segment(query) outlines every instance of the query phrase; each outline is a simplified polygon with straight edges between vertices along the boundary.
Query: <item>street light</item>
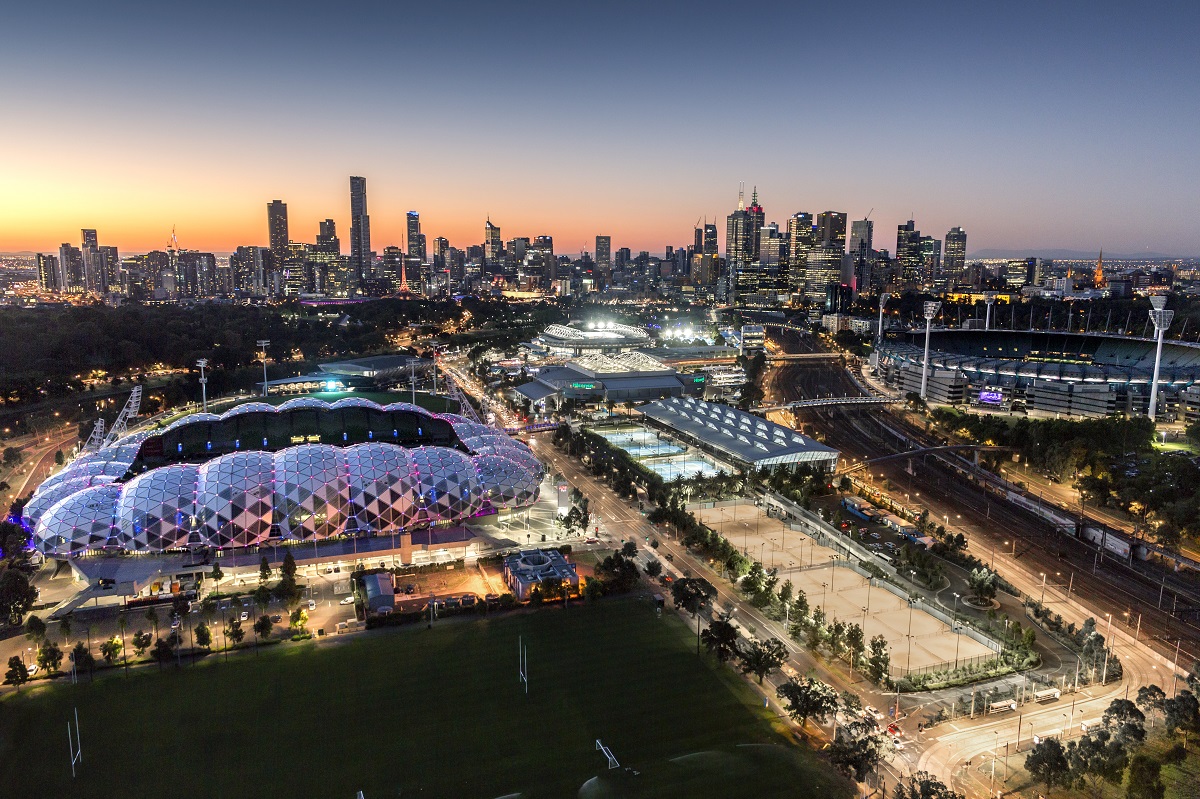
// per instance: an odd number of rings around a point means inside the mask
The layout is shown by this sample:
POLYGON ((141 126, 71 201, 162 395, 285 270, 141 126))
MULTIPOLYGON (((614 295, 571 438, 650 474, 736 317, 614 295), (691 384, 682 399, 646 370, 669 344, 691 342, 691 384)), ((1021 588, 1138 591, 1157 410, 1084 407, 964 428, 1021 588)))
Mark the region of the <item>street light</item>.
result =
POLYGON ((1047 576, 1046 573, 1040 573, 1043 579, 1039 604, 1044 605, 1044 600, 1046 585, 1047 576))
POLYGON ((955 633, 956 648, 955 661, 955 670, 958 670, 959 658, 959 649, 961 641, 961 634, 959 631, 959 626, 957 620, 957 605, 961 594, 955 593, 954 617, 954 627, 952 631, 955 633))

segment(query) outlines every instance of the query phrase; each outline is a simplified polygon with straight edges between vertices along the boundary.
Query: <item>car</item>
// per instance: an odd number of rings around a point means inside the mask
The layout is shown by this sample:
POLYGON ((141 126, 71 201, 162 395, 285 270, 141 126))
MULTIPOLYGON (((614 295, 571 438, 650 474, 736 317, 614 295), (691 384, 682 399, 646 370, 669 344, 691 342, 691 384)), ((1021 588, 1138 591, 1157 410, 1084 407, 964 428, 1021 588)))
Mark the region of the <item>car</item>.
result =
POLYGON ((447 608, 456 608, 460 606, 460 601, 458 597, 452 597, 445 598, 444 605, 447 608))
POLYGON ((880 533, 876 531, 871 531, 870 536, 874 539, 880 539, 881 537, 880 533))
POLYGON ((315 600, 310 599, 307 604, 309 611, 315 611, 317 606, 315 600))
POLYGON ((404 589, 404 593, 408 595, 414 594, 416 588, 414 584, 407 584, 404 589))
POLYGON ((339 605, 350 605, 354 604, 355 600, 353 595, 350 595, 340 600, 339 605))
POLYGON ((39 665, 36 663, 31 663, 27 668, 27 673, 30 678, 37 674, 40 669, 39 665))
POLYGON ((172 618, 171 629, 178 629, 181 625, 180 619, 176 616, 172 618))
POLYGON ((248 611, 241 611, 239 614, 239 621, 244 622, 248 621, 249 615, 248 611))
POLYGON ((471 607, 475 605, 477 601, 476 595, 472 594, 464 594, 461 598, 461 602, 463 607, 471 607))
POLYGON ((905 748, 903 742, 900 738, 896 737, 892 739, 894 748, 896 750, 902 750, 905 748))
POLYGON ((590 537, 585 539, 585 543, 590 544, 596 544, 600 543, 600 539, 596 537, 590 537))
POLYGON ((891 723, 887 728, 887 732, 894 737, 899 737, 903 735, 902 731, 896 723, 891 723))
POLYGON ((283 619, 282 615, 278 614, 275 614, 270 617, 271 622, 276 624, 282 623, 283 619))
POLYGON ((490 593, 485 596, 485 601, 489 603, 496 602, 500 601, 500 595, 495 593, 490 593))
POLYGON ((864 708, 864 714, 870 718, 877 720, 884 719, 884 714, 872 706, 869 705, 864 708))
POLYGON ((672 561, 673 563, 674 557, 672 553, 666 553, 665 557, 668 561, 672 561))
POLYGON ((866 527, 859 527, 858 530, 859 534, 862 535, 868 533, 868 528, 866 527))
POLYGON ((670 585, 673 581, 673 577, 670 575, 664 575, 662 578, 663 584, 670 585))

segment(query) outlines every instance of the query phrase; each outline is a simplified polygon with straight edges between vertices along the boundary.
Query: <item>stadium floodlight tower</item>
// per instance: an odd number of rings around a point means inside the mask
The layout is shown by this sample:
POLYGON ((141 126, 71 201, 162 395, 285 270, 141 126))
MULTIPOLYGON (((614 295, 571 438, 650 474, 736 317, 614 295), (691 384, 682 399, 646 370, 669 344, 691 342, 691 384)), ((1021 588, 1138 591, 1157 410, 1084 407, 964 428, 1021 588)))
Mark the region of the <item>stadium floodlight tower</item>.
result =
POLYGON ((932 321, 938 314, 941 307, 941 302, 937 301, 926 301, 923 306, 923 314, 926 321, 924 356, 922 370, 922 376, 920 396, 922 400, 926 400, 928 378, 930 338, 932 321))
POLYGON ((197 361, 197 365, 200 370, 200 376, 199 381, 202 391, 202 411, 207 413, 207 404, 206 387, 207 379, 205 375, 205 369, 208 364, 208 360, 202 358, 197 361))
POLYGON ((263 339, 256 342, 262 353, 263 369, 264 378, 263 385, 263 396, 265 399, 268 395, 267 376, 267 358, 266 347, 270 345, 270 340, 263 339))
POLYGON ((886 292, 880 294, 879 307, 879 318, 876 341, 878 345, 880 342, 881 344, 884 330, 883 325, 883 320, 886 304, 890 298, 891 294, 886 292))
POLYGON ((997 300, 998 294, 997 292, 985 292, 984 296, 986 305, 985 326, 985 331, 990 330, 990 325, 992 316, 993 308, 997 300))
POLYGON ((1150 319, 1155 328, 1157 342, 1148 415, 1151 421, 1155 421, 1159 378, 1163 341, 1165 333, 1172 321, 1174 312, 1165 309, 1167 298, 1164 294, 1150 297, 1152 308, 1150 312, 1150 319))

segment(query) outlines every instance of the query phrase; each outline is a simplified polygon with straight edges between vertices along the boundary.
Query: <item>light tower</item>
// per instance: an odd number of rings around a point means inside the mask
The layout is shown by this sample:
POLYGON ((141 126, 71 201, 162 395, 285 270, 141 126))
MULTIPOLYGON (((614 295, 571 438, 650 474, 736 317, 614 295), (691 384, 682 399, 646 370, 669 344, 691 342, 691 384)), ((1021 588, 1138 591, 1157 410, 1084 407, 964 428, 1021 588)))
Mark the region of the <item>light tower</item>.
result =
POLYGON ((263 385, 263 396, 265 399, 268 395, 267 376, 267 360, 266 347, 270 345, 270 341, 265 339, 256 342, 262 353, 263 369, 264 378, 263 385))
POLYGON ((207 379, 204 371, 208 364, 208 360, 202 358, 197 361, 197 365, 200 370, 200 376, 199 381, 202 391, 202 411, 207 413, 207 408, 206 387, 207 379))
POLYGON ((884 332, 883 321, 886 303, 890 299, 891 293, 884 292, 880 294, 879 307, 879 318, 876 341, 877 345, 882 342, 883 332, 884 332))
POLYGON ((1162 295, 1156 295, 1149 298, 1153 307, 1150 312, 1150 319, 1155 328, 1157 341, 1148 415, 1151 421, 1155 421, 1159 376, 1164 335, 1173 320, 1174 311, 1165 310, 1166 296, 1162 295))
POLYGON ((937 301, 926 301, 923 306, 923 313, 926 323, 924 355, 920 396, 922 400, 926 400, 928 379, 930 336, 932 320, 937 316, 941 306, 941 302, 937 301))
POLYGON ((993 308, 997 300, 998 292, 985 292, 984 296, 986 305, 985 327, 985 331, 990 330, 990 325, 993 308))

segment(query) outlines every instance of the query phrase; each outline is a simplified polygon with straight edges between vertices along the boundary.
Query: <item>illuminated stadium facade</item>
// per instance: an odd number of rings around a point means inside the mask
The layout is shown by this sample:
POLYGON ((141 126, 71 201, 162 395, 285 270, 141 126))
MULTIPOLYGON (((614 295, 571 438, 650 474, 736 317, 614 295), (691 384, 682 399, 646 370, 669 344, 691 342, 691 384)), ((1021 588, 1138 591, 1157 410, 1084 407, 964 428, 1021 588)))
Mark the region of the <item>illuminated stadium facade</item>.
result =
MULTIPOLYGON (((1063 332, 949 329, 932 331, 930 339, 929 376, 929 399, 935 402, 1004 407, 1020 407, 1071 416, 1103 416, 1115 413, 1143 414, 1147 412, 1155 358, 1154 339, 1063 332)), ((884 340, 878 350, 878 371, 888 382, 906 392, 919 389, 923 357, 923 334, 912 333, 884 340)), ((1160 401, 1168 405, 1177 403, 1181 393, 1200 382, 1200 344, 1169 341, 1164 342, 1159 382, 1160 401)))
POLYGON ((299 398, 277 407, 249 402, 220 415, 192 414, 159 431, 135 433, 98 452, 80 458, 42 484, 22 512, 38 550, 50 556, 75 556, 94 549, 155 552, 209 547, 238 549, 274 541, 315 541, 343 535, 389 534, 460 522, 502 509, 527 507, 536 501, 544 469, 526 446, 497 431, 453 414, 431 414, 407 402, 382 406, 356 397, 329 404, 312 398, 299 398))
POLYGON ((575 357, 591 354, 608 354, 626 352, 651 346, 652 342, 646 330, 623 324, 607 322, 578 327, 556 324, 549 325, 532 343, 534 347, 552 355, 575 357))

